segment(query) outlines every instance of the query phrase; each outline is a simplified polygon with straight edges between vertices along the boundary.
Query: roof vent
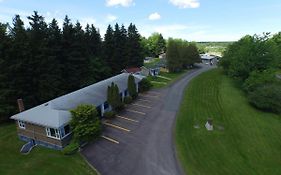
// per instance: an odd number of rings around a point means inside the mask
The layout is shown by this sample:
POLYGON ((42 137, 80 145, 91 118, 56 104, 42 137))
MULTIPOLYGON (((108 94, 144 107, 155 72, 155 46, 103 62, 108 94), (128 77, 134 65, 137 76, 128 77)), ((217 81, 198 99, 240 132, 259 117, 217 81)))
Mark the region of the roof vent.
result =
POLYGON ((50 104, 47 103, 45 104, 44 105, 44 106, 48 106, 50 104))

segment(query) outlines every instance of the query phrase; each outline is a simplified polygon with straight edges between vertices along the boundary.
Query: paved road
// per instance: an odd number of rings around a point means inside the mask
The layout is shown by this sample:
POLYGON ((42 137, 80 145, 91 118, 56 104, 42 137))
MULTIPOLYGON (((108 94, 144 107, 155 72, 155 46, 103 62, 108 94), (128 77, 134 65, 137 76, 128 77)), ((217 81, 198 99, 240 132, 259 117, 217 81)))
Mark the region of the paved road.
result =
POLYGON ((177 111, 181 101, 184 89, 192 78, 211 68, 209 67, 203 67, 199 69, 193 70, 187 74, 180 80, 168 87, 160 90, 148 92, 150 95, 154 93, 161 94, 157 97, 142 97, 150 100, 151 104, 142 100, 142 104, 152 106, 152 109, 140 109, 132 108, 146 113, 146 116, 137 116, 137 114, 130 114, 130 112, 126 112, 121 115, 125 116, 136 117, 132 119, 141 120, 137 124, 133 125, 132 124, 124 125, 124 121, 115 123, 130 129, 130 132, 119 131, 107 129, 106 131, 109 136, 110 134, 120 142, 118 145, 105 140, 99 140, 97 143, 89 144, 82 150, 82 153, 91 164, 103 175, 179 175, 183 174, 182 170, 176 157, 174 148, 173 131, 177 111))

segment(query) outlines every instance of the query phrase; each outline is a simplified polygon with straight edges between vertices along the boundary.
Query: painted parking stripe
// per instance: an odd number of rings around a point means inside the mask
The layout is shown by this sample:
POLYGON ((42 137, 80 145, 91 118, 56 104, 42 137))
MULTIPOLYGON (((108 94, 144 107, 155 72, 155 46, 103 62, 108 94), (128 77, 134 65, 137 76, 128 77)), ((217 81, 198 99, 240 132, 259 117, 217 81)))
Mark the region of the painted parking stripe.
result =
POLYGON ((130 105, 137 106, 145 108, 150 108, 148 109, 152 108, 152 107, 140 104, 136 103, 134 103, 130 105))
POLYGON ((146 115, 146 113, 133 110, 129 109, 126 109, 126 111, 127 111, 139 114, 144 115, 146 115))
POLYGON ((118 118, 119 118, 129 121, 138 123, 136 122, 140 122, 139 121, 125 117, 117 115, 115 116, 118 118))
POLYGON ((160 96, 154 95, 148 95, 144 94, 146 95, 142 94, 139 94, 139 96, 144 97, 151 97, 158 98, 160 96))
POLYGON ((119 144, 119 141, 116 140, 112 138, 102 135, 101 137, 104 138, 104 139, 114 143, 119 144))
POLYGON ((151 100, 141 99, 137 99, 140 101, 149 102, 153 102, 151 100))
POLYGON ((105 122, 103 123, 107 126, 108 126, 121 130, 128 132, 130 132, 130 130, 120 126, 113 124, 105 122))

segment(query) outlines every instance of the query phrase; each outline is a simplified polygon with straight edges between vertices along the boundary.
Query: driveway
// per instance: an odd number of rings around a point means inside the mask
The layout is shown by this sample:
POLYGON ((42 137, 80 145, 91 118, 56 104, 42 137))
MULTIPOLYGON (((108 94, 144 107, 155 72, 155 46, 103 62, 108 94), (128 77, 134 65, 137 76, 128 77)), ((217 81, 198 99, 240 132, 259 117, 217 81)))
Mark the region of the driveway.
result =
POLYGON ((175 153, 174 146, 173 130, 178 109, 180 105, 184 89, 192 78, 211 68, 204 65, 202 68, 193 70, 189 72, 181 79, 166 88, 158 90, 153 90, 139 96, 137 100, 133 104, 128 106, 126 111, 122 112, 119 117, 109 122, 109 126, 107 126, 104 133, 105 139, 101 139, 94 143, 87 145, 81 152, 92 165, 103 175, 179 175, 183 174, 175 153))

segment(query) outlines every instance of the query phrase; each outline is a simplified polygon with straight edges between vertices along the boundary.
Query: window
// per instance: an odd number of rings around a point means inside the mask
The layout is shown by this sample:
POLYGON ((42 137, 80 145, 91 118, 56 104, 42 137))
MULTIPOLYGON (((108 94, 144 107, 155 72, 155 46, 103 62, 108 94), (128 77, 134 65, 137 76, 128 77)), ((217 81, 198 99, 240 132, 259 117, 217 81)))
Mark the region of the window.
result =
POLYGON ((70 132, 70 127, 71 126, 68 125, 64 126, 64 131, 65 135, 69 134, 70 132))
POLYGON ((108 102, 105 102, 104 105, 104 109, 107 109, 109 106, 108 102))
POLYGON ((69 134, 70 134, 70 126, 68 125, 66 125, 62 128, 60 128, 60 138, 63 138, 69 134))
POLYGON ((46 132, 48 137, 59 139, 60 139, 60 131, 58 129, 50 128, 46 128, 46 132))
POLYGON ((18 121, 18 124, 19 128, 25 129, 25 123, 22 121, 18 121))

